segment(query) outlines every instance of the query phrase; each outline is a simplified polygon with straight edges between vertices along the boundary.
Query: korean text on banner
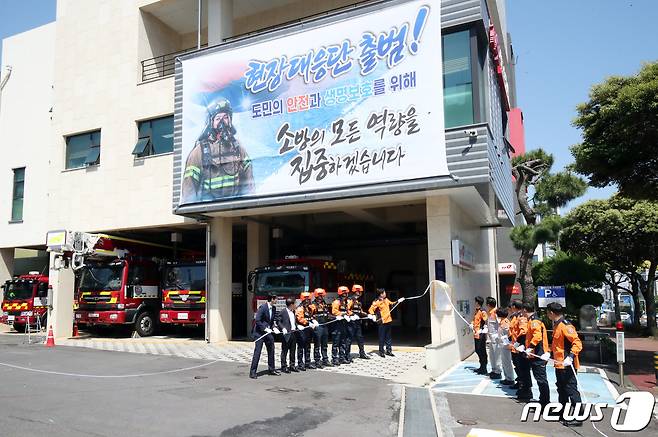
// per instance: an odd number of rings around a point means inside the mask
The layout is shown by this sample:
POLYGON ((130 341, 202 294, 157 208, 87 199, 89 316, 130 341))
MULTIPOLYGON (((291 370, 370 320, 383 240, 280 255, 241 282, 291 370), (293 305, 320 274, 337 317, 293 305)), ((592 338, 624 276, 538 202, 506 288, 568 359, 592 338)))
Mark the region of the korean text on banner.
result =
POLYGON ((335 20, 298 28, 282 36, 276 34, 182 58, 183 88, 182 108, 181 189, 180 204, 185 204, 300 193, 448 175, 445 149, 442 77, 440 7, 435 1, 409 1, 351 16, 336 15, 335 20))

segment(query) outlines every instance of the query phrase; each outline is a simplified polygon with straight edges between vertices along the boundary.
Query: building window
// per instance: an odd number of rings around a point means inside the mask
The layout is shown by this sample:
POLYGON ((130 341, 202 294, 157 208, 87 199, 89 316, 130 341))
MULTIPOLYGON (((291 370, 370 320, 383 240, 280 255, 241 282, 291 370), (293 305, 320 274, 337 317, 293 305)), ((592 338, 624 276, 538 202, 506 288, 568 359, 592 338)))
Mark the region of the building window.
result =
POLYGON ((101 130, 70 136, 66 138, 66 169, 73 169, 100 164, 100 146, 101 130))
POLYGON ((169 153, 173 151, 173 116, 169 116, 160 118, 138 122, 138 140, 133 150, 132 154, 139 158, 158 154, 169 153))
POLYGON ((473 74, 471 46, 471 33, 469 29, 443 35, 442 39, 443 47, 443 68, 445 128, 474 124, 473 74))
POLYGON ((24 188, 25 172, 25 167, 19 168, 13 170, 13 187, 12 204, 11 221, 22 221, 23 217, 24 188))

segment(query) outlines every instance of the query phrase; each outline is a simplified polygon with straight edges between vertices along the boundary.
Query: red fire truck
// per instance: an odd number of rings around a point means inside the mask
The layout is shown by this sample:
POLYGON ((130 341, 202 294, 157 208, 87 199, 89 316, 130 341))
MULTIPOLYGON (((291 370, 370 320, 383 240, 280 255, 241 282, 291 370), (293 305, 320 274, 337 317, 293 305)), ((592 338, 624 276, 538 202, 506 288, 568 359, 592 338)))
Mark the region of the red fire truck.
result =
POLYGON ((162 300, 162 308, 160 312, 160 322, 167 324, 192 325, 201 325, 205 323, 206 283, 206 269, 205 260, 195 262, 167 262, 163 269, 162 300))
POLYGON ((74 266, 80 272, 78 290, 78 308, 75 312, 76 322, 90 326, 103 325, 108 326, 125 325, 134 326, 135 331, 141 336, 149 336, 154 333, 161 309, 160 276, 160 262, 171 254, 171 249, 166 246, 103 234, 86 234, 86 249, 82 256, 82 265, 76 265, 76 258, 72 259, 74 266))
POLYGON ((276 307, 281 310, 285 307, 285 298, 292 298, 298 299, 301 292, 306 291, 313 291, 316 287, 324 288, 327 292, 326 300, 331 303, 337 296, 337 286, 344 285, 351 287, 355 282, 363 285, 366 292, 374 293, 374 277, 368 274, 344 273, 343 263, 336 263, 328 256, 301 258, 297 256, 287 256, 283 259, 276 260, 267 266, 257 268, 249 274, 249 290, 254 292, 252 304, 254 311, 266 301, 266 296, 270 293, 276 293, 278 297, 276 307))
POLYGON ((3 286, 4 292, 4 299, 2 303, 2 312, 0 315, 0 323, 11 324, 18 332, 25 332, 28 326, 37 326, 37 318, 41 326, 45 326, 47 316, 48 276, 43 275, 38 272, 30 272, 29 274, 19 276, 5 282, 3 286))

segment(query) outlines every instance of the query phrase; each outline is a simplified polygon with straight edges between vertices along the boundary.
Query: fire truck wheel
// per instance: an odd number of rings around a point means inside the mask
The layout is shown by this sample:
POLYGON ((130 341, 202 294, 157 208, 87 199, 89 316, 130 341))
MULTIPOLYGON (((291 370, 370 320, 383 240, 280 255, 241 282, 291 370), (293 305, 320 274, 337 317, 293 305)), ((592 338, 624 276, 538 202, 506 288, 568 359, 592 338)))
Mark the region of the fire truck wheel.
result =
POLYGON ((13 326, 16 331, 18 332, 25 333, 26 331, 27 326, 24 324, 14 324, 13 326))
POLYGON ((155 320, 151 313, 147 312, 143 312, 137 316, 135 323, 135 329, 137 333, 140 337, 145 337, 153 335, 155 328, 155 320))

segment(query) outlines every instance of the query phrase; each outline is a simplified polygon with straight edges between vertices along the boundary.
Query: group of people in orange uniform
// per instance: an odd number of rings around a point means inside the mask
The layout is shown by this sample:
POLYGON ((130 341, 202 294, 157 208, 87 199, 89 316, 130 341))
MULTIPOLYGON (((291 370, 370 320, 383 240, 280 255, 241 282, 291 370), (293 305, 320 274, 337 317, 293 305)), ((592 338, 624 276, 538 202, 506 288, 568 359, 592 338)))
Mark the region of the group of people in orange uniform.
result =
POLYGON ((364 349, 363 321, 369 319, 378 324, 379 344, 379 353, 380 357, 392 356, 391 317, 392 305, 403 302, 404 298, 392 301, 387 298, 385 290, 378 290, 378 295, 366 312, 361 300, 364 291, 362 285, 354 284, 350 290, 347 286, 339 286, 337 290, 338 296, 330 305, 325 299, 327 294, 325 289, 317 288, 312 292, 301 292, 298 305, 293 297, 286 299, 286 308, 280 311, 275 306, 277 295, 269 294, 267 302, 260 306, 254 316, 254 327, 251 335, 256 340, 250 373, 251 378, 257 378, 257 368, 263 345, 268 349, 268 371, 272 376, 281 374, 274 367, 274 335, 281 335, 281 371, 287 373, 352 363, 351 350, 352 344, 355 340, 359 349, 359 359, 370 359, 364 349), (328 353, 328 344, 330 335, 332 340, 331 362, 328 353), (313 357, 311 357, 311 346, 313 346, 313 357))
MULTIPOLYGON (((539 391, 539 402, 543 407, 550 402, 550 393, 546 373, 546 366, 549 361, 553 362, 556 373, 556 383, 559 400, 565 411, 566 403, 582 402, 577 384, 576 373, 579 367, 578 355, 582 350, 582 343, 573 324, 564 318, 564 306, 554 302, 547 305, 547 314, 553 325, 553 333, 552 340, 549 345, 546 327, 536 312, 533 303, 513 300, 507 308, 497 308, 495 298, 488 297, 484 308, 485 300, 479 296, 475 298, 475 311, 472 326, 476 351, 480 365, 476 373, 489 376, 492 380, 501 380, 501 384, 517 389, 516 398, 524 402, 533 398, 531 372, 537 383, 539 391), (491 372, 487 372, 487 363, 491 365, 491 372)), ((568 426, 581 426, 582 422, 568 421, 563 417, 562 422, 568 426)))

